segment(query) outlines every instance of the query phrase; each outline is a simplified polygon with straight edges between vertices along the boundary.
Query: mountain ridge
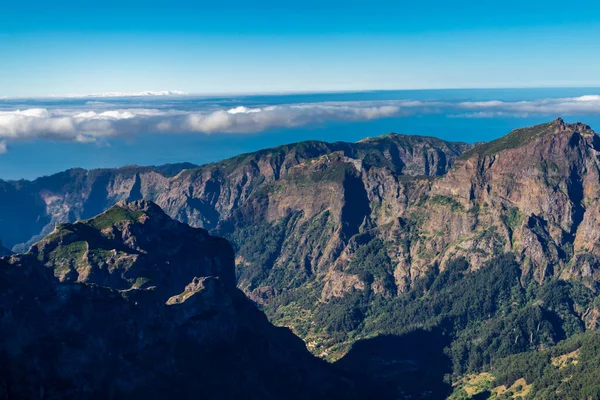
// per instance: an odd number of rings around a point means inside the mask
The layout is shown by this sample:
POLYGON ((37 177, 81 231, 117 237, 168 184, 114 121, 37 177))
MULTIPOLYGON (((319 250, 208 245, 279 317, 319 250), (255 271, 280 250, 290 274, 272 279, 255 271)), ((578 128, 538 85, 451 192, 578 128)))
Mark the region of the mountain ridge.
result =
MULTIPOLYGON (((351 374, 365 366, 368 377, 398 397, 424 398, 429 387, 439 399, 452 393, 448 380, 463 388, 466 374, 490 373, 511 387, 498 369, 507 357, 541 352, 579 335, 590 335, 599 327, 600 303, 600 245, 596 229, 600 220, 600 140, 586 124, 568 124, 559 119, 548 123, 513 131, 493 144, 454 144, 438 140, 391 135, 363 143, 333 145, 311 142, 279 147, 184 171, 169 179, 153 171, 125 176, 106 171, 74 183, 67 179, 49 189, 29 193, 37 207, 26 208, 27 200, 5 205, 12 210, 19 208, 28 219, 37 221, 26 233, 98 211, 123 200, 153 199, 171 217, 228 239, 234 248, 237 286, 262 309, 273 324, 288 327, 304 341, 311 352, 336 364, 351 374), (414 351, 424 337, 441 345, 423 354, 414 351)), ((188 296, 185 291, 166 300, 175 304, 188 296)))
POLYGON ((60 226, 26 253, 0 258, 0 308, 3 316, 0 320, 0 330, 3 340, 0 344, 0 397, 16 399, 40 396, 44 398, 165 398, 173 395, 192 396, 200 393, 205 398, 363 398, 367 385, 313 357, 299 340, 286 329, 274 327, 235 286, 232 247, 223 239, 212 237, 204 230, 191 227, 171 219, 154 204, 146 201, 122 202, 90 220, 60 226), (84 252, 78 252, 76 243, 86 243, 84 252), (95 249, 102 249, 102 253, 91 254, 95 249))
MULTIPOLYGON (((52 229, 56 223, 88 218, 105 210, 120 199, 133 200, 143 197, 156 201, 169 215, 195 226, 214 228, 222 214, 226 213, 264 181, 277 180, 289 167, 314 157, 335 151, 340 147, 350 152, 377 153, 373 163, 383 162, 394 167, 394 159, 390 163, 385 156, 388 149, 377 149, 376 145, 361 145, 355 150, 352 143, 340 142, 332 144, 324 142, 310 141, 289 145, 285 145, 239 156, 191 169, 184 169, 170 177, 151 167, 125 167, 118 169, 100 169, 92 170, 74 169, 32 181, 0 181, 0 187, 6 195, 0 200, 4 209, 12 209, 10 214, 0 215, 0 221, 12 222, 18 229, 11 232, 0 232, 0 236, 7 245, 17 251, 24 251, 31 244, 52 229), (165 189, 176 191, 171 199, 165 189)), ((435 165, 435 169, 445 170, 444 160, 437 160, 433 154, 433 159, 422 162, 435 165)), ((467 144, 451 144, 452 149, 447 149, 457 155, 467 144)), ((440 140, 413 138, 408 142, 426 142, 447 143, 440 140)), ((424 173, 431 173, 428 166, 418 168, 424 173)), ((408 175, 414 172, 405 170, 408 175)))

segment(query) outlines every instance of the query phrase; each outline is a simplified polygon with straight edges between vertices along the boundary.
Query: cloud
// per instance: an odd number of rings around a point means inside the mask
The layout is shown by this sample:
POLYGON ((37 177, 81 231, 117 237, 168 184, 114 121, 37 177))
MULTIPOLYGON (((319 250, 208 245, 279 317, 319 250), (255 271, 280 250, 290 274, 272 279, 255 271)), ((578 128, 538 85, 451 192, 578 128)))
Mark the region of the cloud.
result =
POLYGON ((235 99, 211 100, 191 98, 168 100, 153 99, 145 101, 119 100, 108 102, 70 100, 66 101, 43 101, 24 103, 38 105, 31 108, 25 108, 22 103, 0 103, 0 140, 2 153, 7 150, 7 142, 23 140, 53 140, 58 141, 107 143, 107 139, 114 137, 129 137, 149 133, 182 134, 253 133, 271 130, 323 124, 332 121, 365 121, 384 118, 437 113, 458 118, 526 117, 533 115, 547 115, 553 117, 564 115, 600 114, 600 95, 588 95, 580 97, 513 101, 492 100, 480 101, 435 101, 401 100, 326 102, 260 105, 250 102, 246 105, 235 104, 235 99))
POLYGON ((399 105, 384 105, 356 103, 315 103, 313 104, 279 105, 249 108, 241 106, 213 111, 200 111, 145 109, 140 108, 103 110, 79 110, 35 108, 22 110, 0 111, 0 139, 17 140, 46 139, 79 142, 93 142, 99 138, 131 136, 146 133, 253 133, 270 129, 296 127, 333 120, 356 121, 389 117, 403 114, 399 105))
POLYGON ((235 133, 253 133, 276 128, 290 128, 314 124, 320 124, 330 120, 345 121, 369 120, 396 116, 401 114, 401 107, 388 105, 368 106, 361 104, 342 105, 338 104, 317 103, 309 104, 273 106, 249 109, 242 106, 227 110, 221 110, 206 114, 189 114, 181 127, 182 131, 209 133, 226 132, 235 133))
POLYGON ((103 98, 136 97, 147 97, 164 96, 168 96, 187 95, 188 93, 183 91, 177 90, 165 90, 161 91, 152 91, 130 92, 106 92, 102 93, 80 94, 52 95, 47 97, 54 98, 103 98))
POLYGON ((3 154, 7 152, 8 150, 8 146, 6 141, 0 141, 0 154, 3 154))
POLYGON ((543 99, 527 101, 521 101, 507 102, 503 101, 463 102, 458 104, 459 108, 471 110, 479 110, 472 113, 453 116, 472 117, 499 117, 503 116, 526 117, 532 115, 551 115, 555 116, 562 115, 600 114, 600 95, 587 95, 578 97, 566 98, 543 99))

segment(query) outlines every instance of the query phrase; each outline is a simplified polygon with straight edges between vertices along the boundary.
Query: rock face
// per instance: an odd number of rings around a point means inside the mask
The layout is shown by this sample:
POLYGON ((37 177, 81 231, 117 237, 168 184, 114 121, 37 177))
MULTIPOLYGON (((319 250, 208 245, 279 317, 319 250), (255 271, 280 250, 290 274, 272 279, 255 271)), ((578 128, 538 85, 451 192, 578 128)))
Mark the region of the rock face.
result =
POLYGON ((403 176, 385 166, 364 164, 357 167, 349 157, 334 153, 301 164, 291 169, 287 176, 239 206, 237 212, 219 226, 238 245, 240 286, 260 301, 265 285, 276 290, 294 289, 300 276, 300 285, 312 279, 321 287, 320 297, 323 301, 369 285, 376 292, 388 297, 407 291, 414 282, 433 269, 443 270, 450 261, 465 257, 474 271, 493 257, 504 252, 513 252, 524 266, 524 274, 540 282, 551 276, 596 281, 598 258, 598 199, 600 177, 598 161, 600 139, 587 125, 567 124, 559 119, 550 123, 515 131, 496 141, 478 146, 462 155, 448 173, 433 177, 403 176), (382 269, 366 271, 365 260, 381 249, 385 261, 382 269), (257 236, 256 227, 262 225, 260 239, 250 245, 247 239, 257 236), (261 248, 269 257, 258 257, 252 249, 261 248))
MULTIPOLYGON (((30 182, 2 182, 0 221, 24 221, 18 224, 0 225, 0 237, 15 251, 53 229, 55 223, 88 218, 122 199, 147 199, 156 202, 170 217, 228 238, 235 248, 238 286, 263 308, 271 320, 293 328, 309 343, 323 339, 314 336, 312 320, 319 306, 354 293, 371 291, 382 298, 392 298, 408 292, 431 271, 443 271, 455 260, 465 258, 471 273, 501 253, 512 253, 522 269, 521 280, 542 282, 558 278, 580 282, 592 289, 597 284, 600 264, 600 243, 598 238, 600 175, 598 161, 600 138, 585 124, 568 124, 559 119, 548 123, 514 131, 495 141, 474 146, 423 137, 388 135, 355 143, 306 142, 265 150, 197 168, 134 168, 90 171, 76 170, 30 182)), ((105 271, 97 272, 89 255, 80 267, 66 267, 60 280, 104 279, 105 271)), ((120 282, 119 291, 130 282, 126 273, 110 278, 120 282)), ((110 257, 132 260, 139 255, 117 253, 110 257)))
POLYGON ((473 269, 480 267, 485 260, 501 251, 513 252, 523 264, 525 273, 540 282, 552 276, 596 281, 599 244, 597 232, 600 208, 598 197, 600 186, 600 138, 585 124, 567 124, 558 119, 553 122, 515 131, 496 141, 477 147, 463 155, 454 168, 444 177, 434 181, 421 207, 415 209, 414 213, 423 213, 428 216, 421 224, 411 223, 420 238, 411 244, 411 249, 420 248, 425 252, 409 251, 412 269, 417 269, 436 262, 442 270, 449 260, 458 256, 467 257, 473 269))
POLYGON ((287 175, 290 169, 308 160, 335 152, 342 152, 356 167, 374 165, 384 166, 398 174, 410 176, 424 175, 431 176, 445 173, 459 154, 472 146, 462 143, 450 143, 433 138, 389 134, 385 136, 356 143, 303 142, 243 155, 217 163, 196 167, 192 164, 180 164, 157 167, 132 167, 92 170, 75 169, 30 181, 0 181, 0 236, 7 247, 19 251, 26 251, 28 246, 53 230, 56 224, 89 218, 104 211, 120 200, 135 200, 144 199, 154 201, 171 217, 195 227, 213 229, 266 184, 278 181, 287 175))
POLYGON ((226 240, 211 236, 205 231, 172 220, 156 205, 147 201, 120 202, 104 213, 85 221, 60 225, 48 236, 30 248, 30 252, 0 259, 0 398, 14 399, 49 398, 170 398, 176 396, 213 399, 263 399, 364 398, 363 388, 308 352, 301 341, 284 328, 275 328, 235 286, 233 251, 226 240))

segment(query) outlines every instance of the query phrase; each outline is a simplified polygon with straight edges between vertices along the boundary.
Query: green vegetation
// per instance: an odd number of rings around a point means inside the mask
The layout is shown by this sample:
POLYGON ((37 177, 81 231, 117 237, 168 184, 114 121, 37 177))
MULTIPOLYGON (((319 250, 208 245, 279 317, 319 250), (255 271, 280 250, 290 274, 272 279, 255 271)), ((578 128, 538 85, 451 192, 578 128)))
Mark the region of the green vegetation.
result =
POLYGON ((521 225, 525 218, 519 211, 518 207, 509 207, 506 211, 502 216, 503 220, 508 227, 513 230, 521 225))
POLYGON ((149 281, 150 283, 150 279, 146 277, 137 277, 135 280, 134 284, 133 282, 132 288, 138 289, 143 288, 149 281))
POLYGON ((374 239, 365 244, 359 245, 353 258, 345 272, 358 275, 360 280, 367 285, 371 285, 376 280, 382 282, 386 290, 395 293, 396 289, 394 281, 392 265, 384 242, 379 239, 374 239))
MULTIPOLYGON (((328 165, 327 168, 323 168, 317 171, 296 170, 291 172, 285 179, 287 182, 291 182, 296 185, 305 186, 320 182, 328 182, 339 183, 343 182, 348 173, 353 173, 354 167, 348 163, 337 160, 331 160, 331 164, 328 165)), ((335 157, 327 155, 322 157, 335 157)))
POLYGON ((100 230, 108 228, 117 224, 123 221, 137 222, 138 220, 144 213, 143 211, 132 211, 116 206, 111 208, 104 213, 97 216, 87 221, 87 224, 92 227, 100 230))
POLYGON ((440 206, 449 206, 453 212, 459 212, 464 211, 464 207, 453 197, 440 195, 435 195, 429 199, 430 204, 440 206))
MULTIPOLYGON (((327 350, 327 359, 338 359, 355 341, 386 335, 401 338, 410 336, 413 331, 439 332, 446 341, 441 357, 447 359, 449 367, 433 363, 427 366, 429 373, 454 379, 470 374, 471 378, 486 371, 487 381, 467 382, 463 381, 455 387, 451 399, 484 398, 502 399, 525 397, 540 391, 540 379, 548 372, 535 366, 541 362, 558 370, 551 362, 551 357, 559 354, 552 351, 548 353, 539 349, 554 349, 557 343, 569 338, 578 338, 586 330, 579 310, 588 310, 600 301, 594 291, 578 283, 551 279, 540 285, 523 274, 519 264, 509 253, 498 257, 476 271, 470 271, 468 263, 462 259, 452 261, 444 271, 433 271, 414 283, 408 292, 397 296, 385 297, 375 293, 368 287, 365 291, 353 290, 341 298, 334 298, 326 302, 319 301, 319 287, 312 287, 309 291, 305 286, 279 297, 264 308, 270 319, 294 325, 294 331, 310 343, 315 340, 321 344, 312 349, 320 355, 327 350), (515 360, 521 360, 511 369, 506 366, 515 360), (498 371, 507 371, 502 376, 498 371)), ((371 240, 357 247, 355 259, 349 264, 347 272, 358 274, 367 281, 390 276, 391 266, 382 240, 371 240)), ((591 361, 583 366, 570 360, 560 369, 561 379, 568 377, 568 371, 590 367, 591 361)), ((579 388, 586 387, 595 395, 588 381, 591 373, 582 375, 582 382, 576 381, 579 388)), ((441 381, 430 383, 431 387, 447 384, 441 381)), ((558 380, 554 387, 561 387, 567 384, 558 380)), ((563 352, 568 353, 576 349, 571 346, 563 352)), ((575 398, 571 397, 542 397, 537 398, 575 398)))
POLYGON ((596 399, 600 398, 600 339, 600 333, 595 331, 577 335, 547 350, 539 350, 527 352, 505 358, 496 362, 492 370, 498 384, 509 386, 520 378, 524 378, 527 383, 532 385, 531 392, 527 398, 554 400, 563 399, 596 399), (562 364, 556 361, 559 357, 574 353, 576 358, 567 363, 562 364))
POLYGON ((107 260, 113 256, 113 252, 114 251, 105 249, 99 248, 90 248, 88 254, 88 258, 91 264, 102 264, 106 262, 106 260, 107 260))
POLYGON ((483 373, 479 374, 470 374, 464 377, 459 381, 458 381, 452 395, 447 399, 452 400, 466 400, 478 395, 482 397, 486 397, 491 394, 491 390, 494 388, 495 382, 495 377, 490 373, 483 373))
POLYGON ((272 268, 283 243, 288 223, 293 220, 297 219, 300 215, 291 215, 272 225, 265 221, 236 230, 230 238, 234 246, 236 254, 244 254, 244 261, 236 266, 236 274, 239 281, 248 282, 250 291, 270 278, 272 268))
POLYGON ((524 128, 514 130, 508 134, 500 138, 490 142, 481 144, 462 154, 458 159, 467 159, 476 154, 483 156, 495 154, 504 150, 516 148, 520 147, 535 139, 543 136, 552 132, 554 122, 550 122, 530 127, 524 128))
POLYGON ((87 249, 87 243, 84 241, 77 241, 72 243, 58 246, 47 255, 47 264, 53 266, 56 276, 62 279, 66 275, 72 270, 75 270, 84 263, 83 257, 87 249))
POLYGON ((274 223, 264 221, 235 230, 228 238, 233 244, 237 254, 242 255, 243 259, 236 265, 238 281, 244 282, 250 291, 259 286, 271 286, 278 289, 286 289, 297 288, 307 282, 312 276, 310 261, 310 251, 314 248, 324 248, 335 228, 331 213, 324 211, 307 220, 303 220, 301 212, 292 213, 274 223), (274 264, 282 251, 288 254, 285 266, 274 264), (304 238, 302 245, 297 245, 299 233, 304 238))
POLYGON ((49 255, 49 260, 77 260, 82 258, 87 248, 87 243, 84 241, 77 241, 72 243, 64 245, 58 246, 49 255))

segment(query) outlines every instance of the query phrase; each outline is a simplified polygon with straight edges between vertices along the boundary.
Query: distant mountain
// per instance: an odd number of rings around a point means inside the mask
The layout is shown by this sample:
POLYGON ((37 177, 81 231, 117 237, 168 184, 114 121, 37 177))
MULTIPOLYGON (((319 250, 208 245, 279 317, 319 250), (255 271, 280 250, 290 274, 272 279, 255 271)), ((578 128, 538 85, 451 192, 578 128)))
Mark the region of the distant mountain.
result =
POLYGON ((145 201, 120 202, 104 213, 85 221, 60 225, 27 253, 0 259, 0 338, 0 398, 13 399, 49 398, 135 398, 158 399, 177 397, 213 399, 340 399, 365 398, 360 385, 328 364, 312 356, 301 341, 284 328, 275 328, 235 286, 233 252, 227 241, 210 236, 205 230, 192 228, 169 218, 155 204, 145 201))
POLYGON ((286 176, 289 169, 313 158, 340 151, 352 158, 364 162, 365 166, 375 165, 387 168, 397 174, 411 176, 444 174, 452 164, 454 159, 470 146, 462 143, 452 144, 438 139, 398 135, 388 135, 355 143, 304 142, 242 155, 220 162, 194 168, 193 164, 177 164, 155 167, 141 167, 131 166, 115 169, 82 170, 76 169, 30 181, 0 181, 0 236, 8 247, 18 251, 26 251, 29 245, 51 231, 57 223, 73 221, 94 216, 121 200, 149 199, 157 203, 172 217, 196 227, 215 228, 219 222, 229 217, 235 209, 261 188, 286 176))
POLYGON ((128 166, 116 169, 99 169, 93 170, 73 169, 49 176, 45 176, 32 181, 23 180, 15 181, 0 181, 0 231, 6 247, 18 252, 26 251, 30 245, 52 231, 57 223, 66 222, 73 222, 79 219, 91 217, 106 210, 120 200, 134 200, 141 199, 141 176, 149 176, 158 181, 167 181, 185 169, 194 168, 194 164, 182 163, 151 167, 128 166))
POLYGON ((0 242, 0 257, 5 256, 11 255, 12 253, 11 251, 4 247, 1 241, 0 242))

